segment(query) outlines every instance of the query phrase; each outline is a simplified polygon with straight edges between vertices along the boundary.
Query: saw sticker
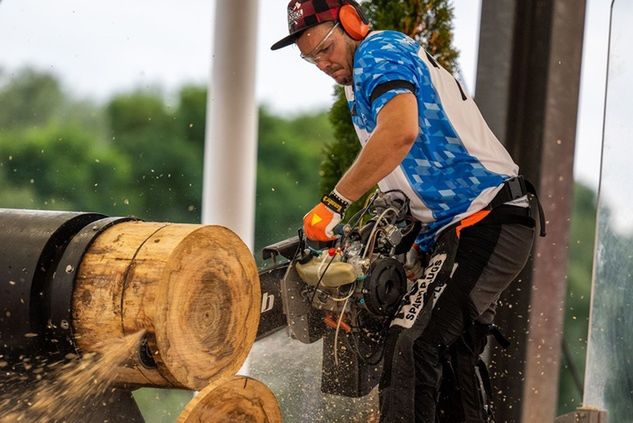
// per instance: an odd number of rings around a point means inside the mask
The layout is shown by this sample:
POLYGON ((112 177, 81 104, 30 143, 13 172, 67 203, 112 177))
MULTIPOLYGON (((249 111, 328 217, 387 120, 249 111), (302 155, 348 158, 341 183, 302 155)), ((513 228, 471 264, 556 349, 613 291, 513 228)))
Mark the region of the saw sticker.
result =
MULTIPOLYGON (((391 322, 391 326, 399 326, 407 329, 412 327, 418 315, 424 306, 424 300, 429 287, 435 280, 437 276, 440 272, 447 258, 447 254, 439 254, 431 258, 422 278, 418 279, 409 292, 404 298, 400 309, 391 322)), ((434 287, 433 298, 434 303, 442 292, 445 287, 446 283, 441 283, 434 287)))

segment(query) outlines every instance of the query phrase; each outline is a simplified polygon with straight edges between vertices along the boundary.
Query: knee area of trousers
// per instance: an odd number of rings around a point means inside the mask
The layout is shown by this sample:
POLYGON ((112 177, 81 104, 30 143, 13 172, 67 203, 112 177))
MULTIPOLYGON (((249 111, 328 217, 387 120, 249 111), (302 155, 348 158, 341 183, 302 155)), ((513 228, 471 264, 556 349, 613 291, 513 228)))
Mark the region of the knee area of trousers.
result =
POLYGON ((446 349, 446 347, 440 340, 436 339, 428 339, 423 337, 418 339, 414 342, 413 349, 414 355, 417 360, 424 360, 431 363, 435 365, 439 364, 441 356, 446 349))

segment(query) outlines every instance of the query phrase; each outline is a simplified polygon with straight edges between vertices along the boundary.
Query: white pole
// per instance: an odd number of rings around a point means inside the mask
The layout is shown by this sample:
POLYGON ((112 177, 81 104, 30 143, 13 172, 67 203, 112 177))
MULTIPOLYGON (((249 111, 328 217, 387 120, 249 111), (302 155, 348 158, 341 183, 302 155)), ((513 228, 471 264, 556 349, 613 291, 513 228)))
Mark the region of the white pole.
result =
POLYGON ((202 222, 206 224, 218 224, 231 228, 252 250, 254 246, 254 219, 257 140, 257 108, 255 98, 256 52, 258 0, 216 0, 216 7, 214 31, 214 50, 211 75, 208 89, 202 210, 202 222))

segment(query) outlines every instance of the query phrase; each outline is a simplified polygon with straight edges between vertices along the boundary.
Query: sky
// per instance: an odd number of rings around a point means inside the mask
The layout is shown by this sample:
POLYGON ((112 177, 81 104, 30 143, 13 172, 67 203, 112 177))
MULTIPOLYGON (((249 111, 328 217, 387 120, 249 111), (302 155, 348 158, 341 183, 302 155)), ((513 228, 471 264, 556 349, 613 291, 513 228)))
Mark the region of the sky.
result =
MULTIPOLYGON (((161 87, 169 96, 185 83, 207 84, 213 65, 213 29, 215 0, 183 0, 176 2, 161 0, 110 0, 106 2, 88 2, 80 0, 0 0, 0 69, 6 76, 25 66, 52 72, 60 77, 65 88, 75 96, 104 102, 114 94, 136 88, 161 87)), ((256 96, 259 103, 267 105, 274 113, 293 114, 327 108, 332 99, 333 83, 328 77, 298 58, 298 50, 292 46, 272 53, 269 46, 287 33, 285 9, 288 0, 261 0, 259 4, 256 96)), ((598 184, 606 67, 610 0, 587 0, 587 12, 574 178, 594 187, 598 184)), ((454 42, 460 53, 459 64, 469 92, 474 92, 479 28, 480 0, 454 0, 454 42)))

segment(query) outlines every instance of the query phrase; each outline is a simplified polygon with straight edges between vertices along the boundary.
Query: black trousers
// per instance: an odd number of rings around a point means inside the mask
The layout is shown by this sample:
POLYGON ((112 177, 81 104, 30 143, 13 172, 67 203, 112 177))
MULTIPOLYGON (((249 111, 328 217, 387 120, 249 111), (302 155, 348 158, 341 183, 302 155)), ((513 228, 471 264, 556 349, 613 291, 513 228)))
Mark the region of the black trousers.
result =
MULTIPOLYGON (((498 219, 495 209, 485 218, 473 226, 462 229, 459 237, 454 229, 447 230, 438 240, 422 278, 417 281, 403 300, 401 307, 391 323, 385 349, 384 369, 380 384, 381 423, 404 422, 434 423, 438 393, 442 377, 442 356, 462 335, 465 329, 476 322, 492 323, 495 305, 501 294, 524 266, 529 256, 535 235, 534 225, 518 223, 502 223, 504 219, 498 219)), ((484 418, 474 399, 475 392, 466 392, 463 396, 464 422, 482 422, 484 418)), ((474 386, 475 378, 466 377, 461 380, 471 380, 474 386)))

